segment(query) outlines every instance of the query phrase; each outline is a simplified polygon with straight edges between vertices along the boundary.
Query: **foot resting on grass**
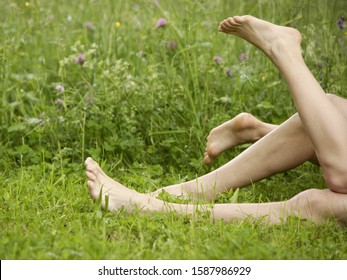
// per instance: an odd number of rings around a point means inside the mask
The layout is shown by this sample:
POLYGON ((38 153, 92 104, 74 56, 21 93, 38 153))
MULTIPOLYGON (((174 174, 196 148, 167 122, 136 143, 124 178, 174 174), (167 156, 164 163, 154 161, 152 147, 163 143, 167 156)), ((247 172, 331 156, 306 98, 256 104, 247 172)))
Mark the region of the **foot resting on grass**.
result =
POLYGON ((86 175, 88 179, 87 183, 91 197, 95 201, 99 199, 101 194, 101 199, 102 207, 106 209, 106 200, 108 200, 108 210, 112 211, 116 211, 124 207, 129 213, 134 207, 142 207, 148 203, 148 199, 141 194, 124 186, 107 176, 100 167, 93 159, 89 157, 85 162, 86 171, 86 175))

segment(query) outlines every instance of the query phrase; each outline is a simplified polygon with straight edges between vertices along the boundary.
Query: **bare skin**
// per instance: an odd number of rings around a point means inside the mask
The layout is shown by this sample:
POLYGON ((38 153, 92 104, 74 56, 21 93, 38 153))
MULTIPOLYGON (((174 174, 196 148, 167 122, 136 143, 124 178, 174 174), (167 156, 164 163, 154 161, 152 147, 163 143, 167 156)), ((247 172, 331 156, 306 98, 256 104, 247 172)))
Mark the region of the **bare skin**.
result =
POLYGON ((259 120, 252 115, 247 113, 241 113, 229 121, 228 121, 211 130, 211 131, 207 138, 207 143, 205 152, 204 157, 204 163, 209 164, 224 151, 241 144, 248 143, 254 143, 278 126, 276 125, 265 123, 259 120))
POLYGON ((238 36, 248 41, 263 51, 277 67, 287 83, 297 110, 303 123, 314 146, 317 157, 322 167, 323 174, 330 189, 338 192, 347 193, 347 174, 344 162, 347 157, 347 146, 343 144, 347 138, 346 119, 334 106, 307 67, 302 57, 300 45, 301 41, 301 35, 296 29, 274 25, 265 21, 250 16, 236 17, 225 19, 220 25, 219 30, 226 33, 238 36), (320 137, 323 130, 327 137, 320 137))
MULTIPOLYGON (((309 71, 302 58, 300 49, 301 35, 296 29, 278 26, 251 16, 236 16, 225 20, 220 24, 219 31, 243 38, 263 51, 277 67, 287 83, 297 109, 298 113, 276 128, 267 126, 267 130, 259 135, 242 138, 250 129, 240 129, 235 123, 235 119, 216 129, 208 140, 204 161, 208 163, 225 150, 244 141, 257 141, 238 156, 225 165, 210 173, 191 181, 166 187, 150 195, 140 194, 118 183, 107 176, 95 161, 89 158, 86 161, 88 184, 91 196, 95 201, 100 195, 105 208, 108 196, 108 209, 115 212, 121 207, 131 212, 135 207, 142 211, 156 211, 165 213, 173 210, 183 214, 194 214, 196 210, 210 211, 212 219, 221 219, 228 221, 235 219, 256 218, 266 217, 268 223, 279 223, 291 215, 320 222, 332 217, 342 223, 347 223, 347 172, 346 168, 347 148, 345 144, 347 137, 347 105, 345 100, 325 93, 309 71), (162 190, 178 195, 192 194, 196 196, 202 196, 208 200, 212 199, 216 194, 232 188, 242 187, 277 173, 296 167, 307 160, 314 161, 321 165, 328 189, 324 190, 311 189, 300 193, 287 201, 256 204, 218 204, 208 207, 201 205, 185 205, 163 202, 154 196, 162 190), (230 136, 232 140, 224 142, 224 136, 230 136)), ((261 122, 254 127, 262 127, 261 122)))
POLYGON ((211 220, 222 220, 226 222, 237 219, 262 219, 263 223, 276 224, 283 222, 287 216, 295 216, 304 219, 308 219, 319 224, 329 218, 333 218, 343 225, 347 223, 346 213, 347 209, 347 195, 334 193, 329 190, 321 190, 311 189, 301 193, 287 201, 264 203, 259 204, 255 203, 251 204, 216 204, 212 206, 206 205, 167 203, 150 195, 145 195, 128 188, 113 180, 105 174, 97 163, 92 158, 88 158, 85 162, 86 172, 90 194, 93 200, 97 200, 101 197, 102 206, 113 213, 123 209, 129 213, 135 211, 139 211, 142 213, 158 212, 167 213, 174 211, 181 214, 194 216, 198 211, 209 211, 211 214, 211 220), (345 196, 342 200, 340 196, 345 196))

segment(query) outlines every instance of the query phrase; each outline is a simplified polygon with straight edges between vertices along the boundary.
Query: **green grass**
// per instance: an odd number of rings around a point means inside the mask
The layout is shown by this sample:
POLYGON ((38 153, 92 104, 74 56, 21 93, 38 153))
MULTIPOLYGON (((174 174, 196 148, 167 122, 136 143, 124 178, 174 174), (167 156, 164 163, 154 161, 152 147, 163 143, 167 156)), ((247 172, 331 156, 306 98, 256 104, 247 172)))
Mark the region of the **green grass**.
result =
MULTIPOLYGON (((290 219, 287 224, 268 226, 252 221, 235 221, 229 224, 211 222, 204 215, 194 220, 176 214, 147 216, 120 212, 115 215, 101 210, 89 197, 82 163, 87 156, 92 156, 101 163, 110 176, 141 192, 150 192, 162 186, 193 178, 220 166, 246 147, 240 147, 226 153, 210 167, 203 166, 202 159, 206 137, 210 129, 242 111, 250 112, 267 122, 280 123, 295 112, 286 86, 273 66, 260 52, 248 44, 216 31, 219 21, 233 14, 251 14, 276 23, 297 27, 303 34, 303 50, 306 62, 325 90, 346 97, 347 27, 340 31, 335 22, 341 16, 346 17, 346 2, 342 0, 326 1, 221 1, 157 1, 159 5, 152 1, 27 1, 3 1, 0 19, 0 192, 0 259, 347 259, 346 230, 330 221, 318 226, 298 219, 290 219), (74 64, 74 58, 83 53, 87 59, 83 65, 74 64), (162 17, 168 21, 164 28, 156 29, 156 20, 162 17), (212 61, 215 54, 223 57, 223 64, 212 61), (248 54, 245 62, 238 61, 241 53, 248 54), (64 85, 65 92, 59 94, 56 85, 64 85), (232 73, 232 78, 225 75, 228 68, 232 73), (91 29, 84 26, 87 21, 93 25, 91 29)), ((312 187, 324 188, 323 179, 317 166, 306 165, 240 190, 238 202, 261 202, 287 199, 299 192, 312 187)), ((218 201, 228 202, 230 193, 219 197, 218 201)))

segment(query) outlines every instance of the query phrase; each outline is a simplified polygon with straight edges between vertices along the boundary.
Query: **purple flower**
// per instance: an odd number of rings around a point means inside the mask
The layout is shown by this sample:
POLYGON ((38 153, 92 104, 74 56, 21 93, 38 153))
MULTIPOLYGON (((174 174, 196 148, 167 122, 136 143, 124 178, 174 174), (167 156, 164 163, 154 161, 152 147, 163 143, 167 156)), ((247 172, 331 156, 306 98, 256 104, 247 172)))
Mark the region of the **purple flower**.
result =
POLYGON ((83 64, 85 62, 86 58, 84 54, 80 54, 78 55, 74 58, 74 62, 77 64, 83 64))
POLYGON ((216 55, 213 57, 213 61, 217 63, 223 63, 223 59, 220 57, 222 56, 216 55))
POLYGON ((247 60, 247 54, 243 53, 241 53, 239 57, 240 62, 243 62, 247 60))
POLYGON ((157 28, 159 28, 164 27, 167 23, 167 22, 164 18, 160 18, 160 20, 159 18, 156 24, 157 28))
POLYGON ((340 45, 344 45, 345 39, 343 38, 338 38, 338 41, 340 45))
POLYGON ((57 84, 55 88, 55 90, 59 93, 64 93, 65 89, 63 85, 59 84, 57 84))
POLYGON ((55 104, 58 105, 62 105, 64 103, 62 99, 59 98, 55 100, 55 104))
POLYGON ((338 21, 336 23, 340 30, 342 30, 344 28, 344 24, 345 20, 344 17, 339 17, 338 21))
POLYGON ((85 101, 86 99, 86 101, 89 105, 93 105, 94 104, 94 100, 91 96, 87 96, 89 97, 86 97, 85 101))
POLYGON ((230 69, 231 68, 226 68, 226 73, 228 77, 232 77, 233 74, 232 73, 230 69))
POLYGON ((40 119, 39 124, 39 125, 43 126, 45 123, 45 119, 44 121, 45 115, 46 114, 42 113, 39 115, 39 121, 40 119))
POLYGON ((88 30, 94 30, 94 26, 92 22, 87 21, 87 22, 84 23, 85 28, 88 30))

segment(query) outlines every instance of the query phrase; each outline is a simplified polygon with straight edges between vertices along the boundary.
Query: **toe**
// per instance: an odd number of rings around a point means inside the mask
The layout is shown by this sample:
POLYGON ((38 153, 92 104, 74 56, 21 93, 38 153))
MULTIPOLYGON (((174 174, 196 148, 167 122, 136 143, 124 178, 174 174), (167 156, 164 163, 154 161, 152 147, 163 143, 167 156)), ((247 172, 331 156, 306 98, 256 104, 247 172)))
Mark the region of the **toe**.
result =
POLYGON ((91 196, 93 200, 97 200, 100 194, 100 193, 94 182, 95 181, 88 180, 87 184, 89 189, 90 196, 91 196))
POLYGON ((93 162, 94 162, 92 158, 90 157, 88 157, 85 161, 85 165, 87 165, 93 162))
POLYGON ((239 25, 246 23, 253 20, 255 18, 249 15, 244 15, 242 16, 234 16, 233 18, 235 23, 239 25))
POLYGON ((91 173, 95 173, 94 174, 97 172, 97 169, 95 165, 93 164, 89 164, 86 166, 86 170, 91 173))
POLYGON ((218 31, 222 32, 226 32, 225 27, 221 24, 220 23, 218 30, 218 31))
POLYGON ((235 23, 241 23, 242 21, 242 17, 241 17, 237 15, 238 16, 233 16, 232 18, 235 23))
POLYGON ((235 16, 237 17, 230 17, 227 19, 227 23, 232 26, 239 26, 240 24, 239 16, 235 16))
POLYGON ((208 155, 206 157, 205 155, 204 161, 203 161, 205 165, 210 165, 212 161, 208 155))
POLYGON ((93 194, 95 191, 96 190, 94 181, 90 180, 88 180, 87 183, 89 190, 92 196, 93 196, 93 194))
POLYGON ((227 18, 229 19, 226 19, 221 23, 224 28, 230 28, 235 25, 235 23, 233 19, 231 18, 227 18))
POLYGON ((92 171, 90 170, 93 169, 95 166, 95 161, 90 157, 88 157, 85 162, 85 166, 88 171, 92 171))
POLYGON ((205 165, 207 165, 211 164, 212 160, 213 160, 206 151, 204 155, 204 160, 203 161, 205 165))
POLYGON ((229 32, 234 31, 234 29, 240 25, 239 23, 235 22, 233 18, 231 17, 222 21, 219 26, 219 31, 228 33, 229 32))
POLYGON ((86 164, 86 170, 90 172, 95 174, 99 173, 101 169, 100 168, 97 162, 96 162, 92 159, 90 159, 86 164))
POLYGON ((95 174, 89 171, 85 171, 87 172, 85 173, 88 179, 92 181, 95 181, 96 177, 97 176, 93 175, 95 174))
POLYGON ((235 24, 235 22, 233 18, 234 17, 230 17, 225 20, 225 24, 231 25, 230 26, 235 24))

